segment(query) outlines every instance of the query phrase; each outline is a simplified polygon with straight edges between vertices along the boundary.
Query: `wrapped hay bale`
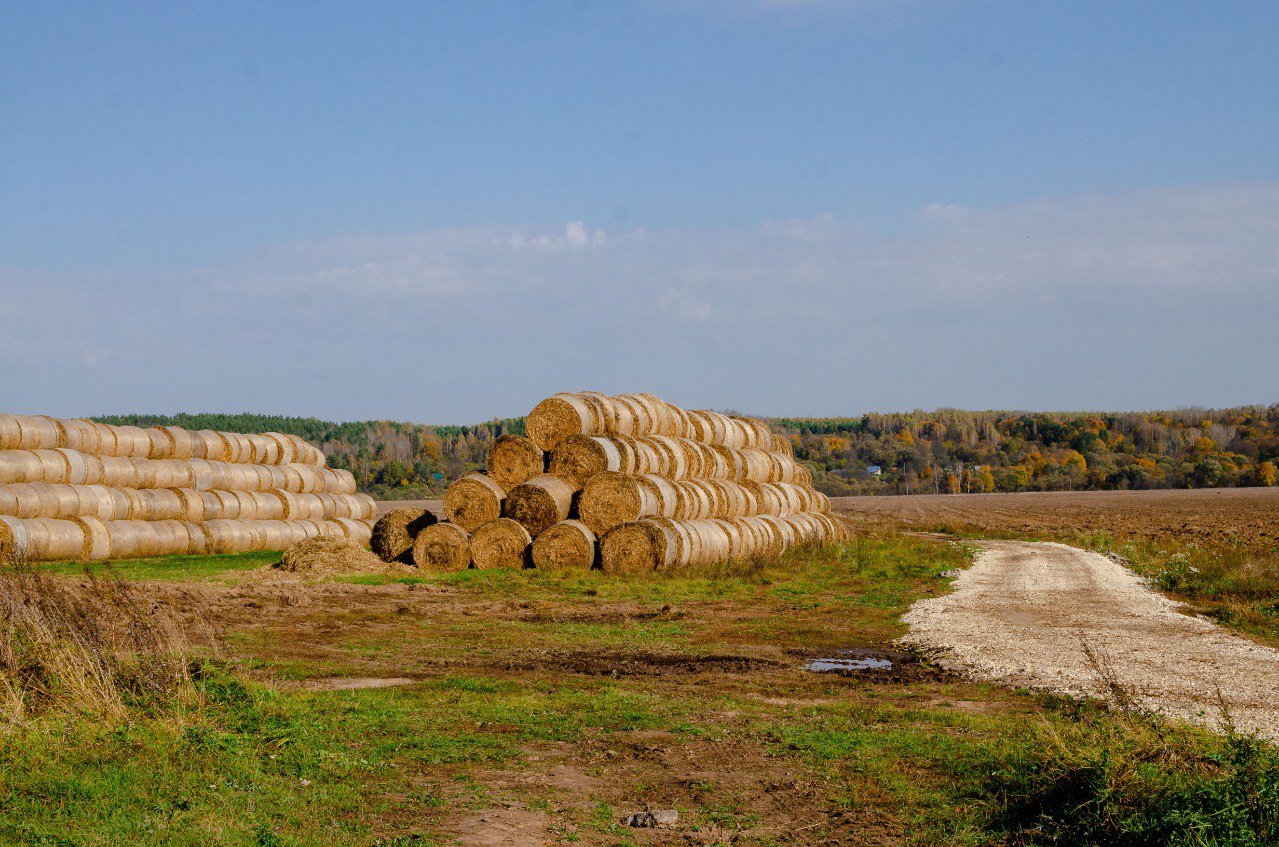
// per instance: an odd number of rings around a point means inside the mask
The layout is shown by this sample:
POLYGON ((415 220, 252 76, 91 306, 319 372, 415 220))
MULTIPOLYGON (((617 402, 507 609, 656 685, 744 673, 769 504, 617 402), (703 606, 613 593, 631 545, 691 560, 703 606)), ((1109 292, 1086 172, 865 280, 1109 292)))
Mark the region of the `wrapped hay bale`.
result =
POLYGON ((550 451, 557 447, 562 440, 574 435, 606 434, 605 419, 602 404, 579 394, 561 393, 541 401, 527 416, 525 426, 527 435, 542 451, 550 451))
MULTIPOLYGON (((236 520, 214 520, 203 523, 211 538, 210 548, 217 554, 232 554, 250 552, 254 536, 244 521, 236 520)), ((113 534, 113 547, 115 539, 113 534)))
POLYGON ((599 538, 599 552, 601 569, 606 572, 624 574, 650 572, 664 568, 673 563, 676 550, 676 541, 666 527, 651 519, 646 519, 615 526, 599 538))
POLYGON ((507 518, 500 518, 480 526, 471 536, 471 551, 472 559, 476 567, 484 569, 497 568, 521 568, 531 565, 529 553, 532 538, 527 530, 517 521, 507 518))
POLYGON ((530 439, 524 436, 505 434, 496 439, 488 452, 487 472, 502 488, 508 490, 544 473, 546 468, 546 454, 530 439))
POLYGON ((372 530, 370 541, 374 553, 387 562, 405 560, 407 554, 411 551, 417 534, 437 521, 434 514, 426 510, 406 507, 392 510, 377 521, 372 530))
POLYGON ((535 477, 509 491, 504 504, 504 516, 515 520, 525 527, 531 536, 536 536, 558 522, 568 519, 573 506, 575 489, 565 481, 553 475, 545 474, 535 477))
POLYGON ((584 435, 574 435, 561 440, 550 456, 549 473, 567 482, 575 488, 581 488, 595 475, 606 472, 634 474, 648 471, 641 470, 637 440, 628 437, 584 435))
POLYGON ((541 570, 590 570, 597 562, 597 539, 595 533, 583 522, 576 520, 566 520, 552 526, 537 536, 532 543, 531 556, 534 566, 541 570))
POLYGON ((680 502, 675 484, 662 477, 651 475, 633 475, 608 472, 593 476, 583 489, 579 502, 579 520, 595 533, 602 533, 615 526, 650 516, 673 516, 680 502))
POLYGON ((25 521, 28 540, 28 556, 34 561, 48 561, 80 558, 85 544, 85 532, 83 527, 73 521, 56 519, 35 518, 25 521))
POLYGON ((367 522, 346 517, 336 517, 324 522, 340 530, 345 539, 367 546, 371 539, 371 525, 367 522))
POLYGON ((0 451, 17 450, 22 449, 22 433, 16 416, 0 412, 0 451))
POLYGON ((0 515, 0 563, 10 563, 24 561, 30 557, 30 540, 25 521, 5 515, 0 515))
POLYGON ((473 532, 480 526, 502 516, 506 492, 498 482, 486 474, 471 472, 453 482, 445 493, 443 500, 445 519, 458 525, 469 532, 473 532))
POLYGON ((212 462, 220 462, 225 461, 227 448, 226 443, 217 432, 209 430, 199 430, 193 433, 193 437, 204 446, 193 453, 193 458, 200 458, 212 462))
POLYGON ((82 454, 97 455, 101 453, 103 448, 101 430, 90 421, 81 419, 54 421, 62 431, 62 436, 60 440, 65 448, 76 451, 82 454))
POLYGON ((18 416, 17 421, 21 435, 21 443, 24 449, 36 450, 55 449, 66 444, 61 430, 53 419, 43 416, 18 416))
POLYGON ((416 538, 412 551, 412 563, 421 569, 435 571, 457 571, 469 568, 472 562, 470 535, 458 525, 446 522, 439 522, 422 530, 416 538))
POLYGON ((158 431, 164 434, 168 441, 169 446, 168 453, 164 458, 179 460, 185 460, 193 458, 196 448, 196 438, 191 431, 178 427, 163 427, 157 427, 158 431))
POLYGON ((43 482, 43 464, 37 454, 28 450, 7 450, 0 453, 0 484, 7 484, 37 482, 43 482))
POLYGON ((84 540, 82 549, 78 558, 88 561, 104 561, 110 558, 110 538, 107 528, 107 522, 100 518, 92 516, 84 516, 73 519, 82 529, 84 540))
POLYGON ((356 573, 379 573, 388 569, 385 562, 360 544, 350 540, 312 539, 293 544, 285 550, 275 567, 284 571, 317 575, 356 573))

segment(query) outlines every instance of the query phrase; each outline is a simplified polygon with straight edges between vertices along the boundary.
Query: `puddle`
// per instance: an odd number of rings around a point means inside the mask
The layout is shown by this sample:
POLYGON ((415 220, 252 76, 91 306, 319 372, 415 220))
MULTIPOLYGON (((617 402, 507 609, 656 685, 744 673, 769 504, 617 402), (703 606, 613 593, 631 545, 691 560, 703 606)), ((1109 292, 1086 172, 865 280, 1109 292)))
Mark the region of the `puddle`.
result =
POLYGON ((809 659, 803 664, 802 669, 815 672, 839 672, 877 670, 888 670, 893 668, 893 661, 888 654, 877 651, 862 649, 841 650, 834 656, 809 659))

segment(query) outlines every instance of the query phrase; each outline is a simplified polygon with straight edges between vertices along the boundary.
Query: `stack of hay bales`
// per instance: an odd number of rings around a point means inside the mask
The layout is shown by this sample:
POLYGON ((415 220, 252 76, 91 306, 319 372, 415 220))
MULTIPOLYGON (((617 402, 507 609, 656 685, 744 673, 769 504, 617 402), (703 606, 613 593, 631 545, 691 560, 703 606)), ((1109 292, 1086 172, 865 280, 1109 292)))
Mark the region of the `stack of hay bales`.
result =
POLYGON ((18 556, 31 560, 102 560, 153 556, 283 550, 297 542, 315 538, 368 542, 374 510, 372 498, 355 493, 355 479, 345 470, 327 468, 322 451, 298 437, 279 433, 245 434, 165 427, 110 426, 87 420, 0 414, 0 557, 18 556))
POLYGON ((773 432, 761 421, 706 411, 687 411, 647 394, 606 395, 584 392, 557 395, 541 402, 527 417, 526 436, 504 435, 491 447, 487 473, 470 473, 453 483, 444 497, 445 520, 419 530, 410 553, 415 565, 437 569, 533 565, 543 569, 600 567, 611 572, 670 570, 731 560, 774 555, 799 544, 839 540, 843 529, 830 515, 828 498, 813 489, 811 473, 794 459, 789 440, 773 432))

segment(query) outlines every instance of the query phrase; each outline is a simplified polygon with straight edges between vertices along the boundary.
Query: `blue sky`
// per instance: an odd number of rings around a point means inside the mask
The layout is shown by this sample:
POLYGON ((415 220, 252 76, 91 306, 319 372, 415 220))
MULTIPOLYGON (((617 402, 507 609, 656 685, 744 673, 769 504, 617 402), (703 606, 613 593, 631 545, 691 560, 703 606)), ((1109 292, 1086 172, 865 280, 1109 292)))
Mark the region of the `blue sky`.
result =
POLYGON ((652 390, 680 403, 778 414, 829 414, 922 407, 1141 408, 1279 401, 1279 4, 968 2, 957 0, 617 0, 597 3, 4 4, 0 41, 0 365, 8 410, 59 413, 249 409, 346 419, 388 417, 447 423, 523 413, 544 394, 563 389, 652 390))

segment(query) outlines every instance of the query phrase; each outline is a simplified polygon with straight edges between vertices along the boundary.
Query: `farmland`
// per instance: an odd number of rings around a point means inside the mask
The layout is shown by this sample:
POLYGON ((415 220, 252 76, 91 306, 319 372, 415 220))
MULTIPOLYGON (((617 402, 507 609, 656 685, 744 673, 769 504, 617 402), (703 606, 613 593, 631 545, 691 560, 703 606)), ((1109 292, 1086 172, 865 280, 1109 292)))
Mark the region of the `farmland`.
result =
POLYGON ((880 525, 974 537, 1024 538, 1053 540, 1119 555, 1157 587, 1191 603, 1196 610, 1266 642, 1279 644, 1279 488, 1122 492, 1062 492, 983 495, 837 498, 834 507, 857 525, 880 525))
MULTIPOLYGON (((1202 832, 1233 834, 1218 843, 1261 844, 1274 833, 1267 797, 1279 782, 1279 760, 1266 745, 1055 696, 967 681, 893 645, 906 630, 899 618, 916 599, 942 596, 974 553, 964 537, 1060 538, 1122 552, 1154 574, 1231 548, 1239 554, 1204 584, 1177 588, 1224 622, 1265 640, 1265 618, 1223 615, 1248 580, 1241 568, 1268 548, 1278 498, 1265 491, 1222 491, 842 499, 834 503, 857 530, 848 544, 661 576, 499 569, 430 574, 407 570, 327 576, 279 573, 271 553, 138 560, 88 569, 99 584, 115 575, 141 609, 176 621, 195 671, 185 689, 170 695, 126 698, 123 720, 68 706, 31 714, 0 741, 3 843, 204 845, 877 844, 1108 843, 1136 826, 1142 844, 1174 843, 1189 821, 1202 832), (813 658, 863 655, 891 665, 818 674, 803 668, 813 658), (622 822, 645 809, 678 811, 678 821, 652 830, 622 822)), ((42 573, 73 590, 85 584, 84 565, 52 562, 42 573)))

